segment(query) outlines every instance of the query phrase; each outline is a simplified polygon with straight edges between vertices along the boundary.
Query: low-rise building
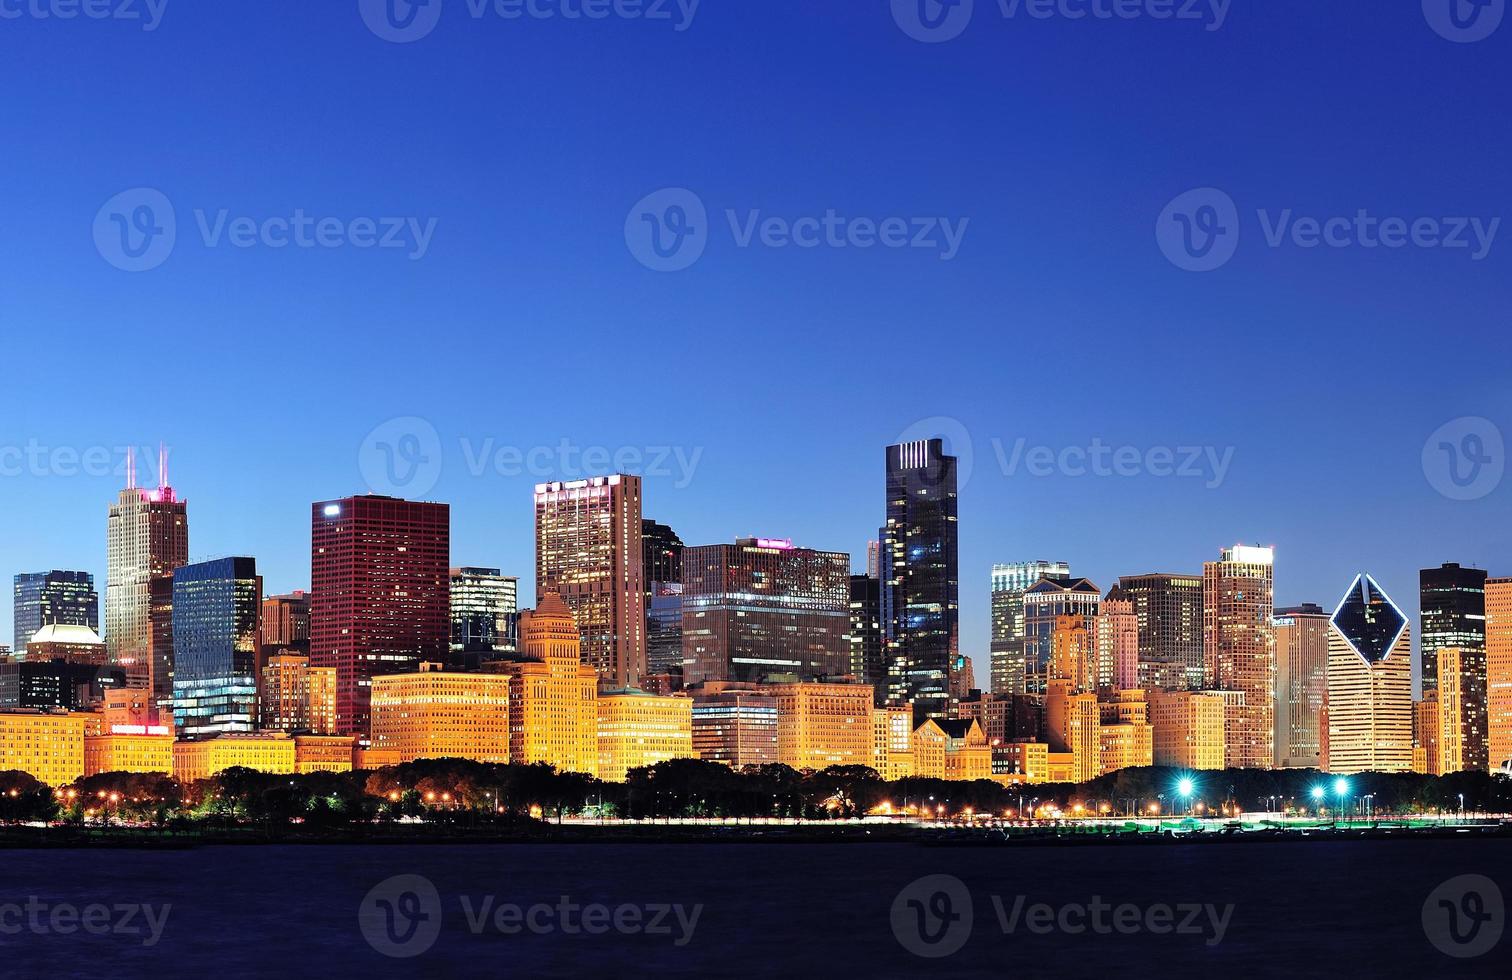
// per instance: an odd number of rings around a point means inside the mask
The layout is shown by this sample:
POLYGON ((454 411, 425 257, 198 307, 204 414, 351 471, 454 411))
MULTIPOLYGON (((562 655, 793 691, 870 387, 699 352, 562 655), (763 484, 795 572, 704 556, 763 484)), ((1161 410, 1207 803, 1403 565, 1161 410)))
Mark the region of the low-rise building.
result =
POLYGON ((55 787, 70 784, 85 774, 84 743, 86 730, 91 720, 89 714, 77 712, 18 709, 0 711, 0 771, 11 770, 26 772, 44 784, 55 787))
POLYGON ((182 782, 209 778, 227 769, 240 767, 268 773, 293 774, 296 770, 295 741, 286 733, 233 733, 195 741, 176 741, 173 746, 173 776, 182 782))
POLYGON ((598 777, 609 782, 623 782, 629 770, 681 758, 695 758, 692 733, 692 699, 685 697, 663 697, 633 688, 603 690, 598 697, 598 777))

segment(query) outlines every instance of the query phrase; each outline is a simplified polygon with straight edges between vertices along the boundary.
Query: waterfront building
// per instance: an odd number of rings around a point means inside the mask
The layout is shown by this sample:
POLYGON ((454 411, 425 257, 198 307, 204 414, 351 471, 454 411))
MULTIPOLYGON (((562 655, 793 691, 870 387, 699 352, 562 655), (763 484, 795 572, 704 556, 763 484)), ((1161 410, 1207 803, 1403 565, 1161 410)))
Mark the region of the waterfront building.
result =
POLYGON ((353 770, 357 741, 354 736, 318 735, 295 735, 293 739, 295 751, 295 771, 301 775, 316 772, 348 772, 353 770))
POLYGON ((598 699, 598 777, 606 782, 623 782, 630 770, 652 766, 675 759, 695 758, 692 729, 693 699, 684 696, 661 697, 636 689, 609 689, 600 693, 598 699))
POLYGON ((187 505, 166 482, 166 455, 159 466, 160 487, 152 491, 136 488, 133 457, 128 458, 128 485, 109 509, 107 534, 106 641, 110 662, 126 671, 129 685, 149 690, 160 707, 167 707, 172 699, 173 654, 171 644, 171 587, 167 582, 176 568, 188 563, 189 545, 187 505))
POLYGON ((726 763, 735 769, 778 762, 778 701, 770 692, 757 689, 755 685, 705 685, 694 697, 691 714, 693 746, 698 758, 726 763))
POLYGON ((423 759, 455 758, 506 765, 511 759, 509 722, 510 678, 504 675, 445 671, 439 664, 422 664, 419 673, 375 676, 372 683, 372 747, 395 750, 403 763, 423 759))
POLYGON ((1277 678, 1275 725, 1276 766, 1283 768, 1318 768, 1321 764, 1321 719, 1327 691, 1329 616, 1319 605, 1305 604, 1301 606, 1277 610, 1275 616, 1277 678))
POLYGON ((1357 576, 1331 618, 1328 677, 1328 766, 1331 771, 1343 774, 1362 772, 1397 772, 1410 770, 1413 762, 1413 717, 1410 625, 1408 619, 1368 574, 1357 576))
POLYGON ((798 770, 820 770, 837 765, 871 766, 873 762, 873 691, 868 685, 847 683, 791 682, 767 684, 764 689, 775 698, 778 709, 778 732, 777 761, 798 770))
POLYGON ((262 582, 251 557, 233 557, 186 565, 175 570, 172 580, 172 607, 174 670, 172 681, 174 720, 179 738, 202 738, 234 732, 253 732, 257 726, 257 660, 259 655, 262 582))
POLYGON ((1440 649, 1451 648, 1457 651, 1456 663, 1459 673, 1449 678, 1456 688, 1452 714, 1448 712, 1450 700, 1439 698, 1445 723, 1460 726, 1456 733, 1445 732, 1445 767, 1451 763, 1448 751, 1452 745, 1455 754, 1453 763, 1464 770, 1488 770, 1490 757, 1487 727, 1487 573, 1483 570, 1463 567, 1455 562, 1420 571, 1420 636, 1422 689, 1425 694, 1434 689, 1445 675, 1436 663, 1440 649))
POLYGON ((980 724, 973 719, 941 719, 929 718, 914 730, 911 743, 915 777, 967 781, 992 778, 991 750, 980 724))
POLYGON ((509 676, 510 762, 522 764, 547 763, 560 770, 596 775, 598 763, 598 715, 596 703, 600 672, 581 658, 581 632, 564 600, 554 592, 548 592, 534 609, 520 614, 520 649, 517 659, 490 663, 488 670, 509 676))
POLYGON ((173 772, 173 736, 169 726, 141 726, 141 730, 128 726, 115 726, 116 730, 100 734, 86 734, 84 738, 84 776, 113 772, 169 774, 173 772))
POLYGON ((1491 578, 1486 584, 1487 641, 1487 715, 1488 767, 1495 771, 1512 772, 1512 578, 1491 578))
POLYGON ((173 745, 173 777, 181 782, 207 779, 229 768, 245 768, 272 774, 291 774, 296 772, 295 741, 287 733, 235 733, 218 735, 204 739, 175 741, 173 745))
POLYGON ((1200 691, 1149 691, 1153 765, 1191 770, 1216 770, 1225 768, 1225 701, 1223 693, 1200 691))
POLYGON ((1274 613, 1274 549, 1237 545, 1222 552, 1219 561, 1205 563, 1203 581, 1204 644, 1205 674, 1211 689, 1242 693, 1242 699, 1231 699, 1225 727, 1225 766, 1232 768, 1272 768, 1274 763, 1276 656, 1274 613))
POLYGON ((893 781, 915 775, 914 759, 912 745, 914 727, 912 709, 907 705, 878 707, 873 709, 873 748, 874 756, 872 767, 884 780, 893 781))

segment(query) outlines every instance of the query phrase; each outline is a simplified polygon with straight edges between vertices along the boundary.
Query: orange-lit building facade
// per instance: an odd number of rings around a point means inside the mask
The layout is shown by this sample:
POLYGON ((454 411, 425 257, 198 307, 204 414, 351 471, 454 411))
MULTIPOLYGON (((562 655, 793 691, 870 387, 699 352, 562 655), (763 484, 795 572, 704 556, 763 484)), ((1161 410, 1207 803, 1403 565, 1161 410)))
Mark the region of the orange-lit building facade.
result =
POLYGON ((1225 768, 1225 698, 1218 692, 1186 691, 1156 691, 1149 692, 1153 765, 1195 770, 1216 770, 1225 768))
POLYGON ((284 733, 238 734, 221 735, 214 738, 194 741, 176 741, 173 745, 173 776, 182 782, 209 778, 229 768, 242 767, 268 773, 291 774, 296 772, 296 744, 293 738, 284 733))
POLYGON ((393 749, 404 763, 420 759, 455 758, 502 764, 510 762, 510 677, 498 674, 446 672, 437 664, 422 664, 419 673, 377 676, 372 681, 372 747, 379 749, 393 749))
POLYGON ((598 766, 598 717, 597 704, 598 672, 580 659, 581 634, 570 610, 556 592, 547 593, 534 610, 523 612, 520 618, 520 659, 490 663, 490 669, 509 678, 510 761, 523 764, 546 762, 560 770, 596 775, 598 766))
POLYGON ((1271 768, 1274 764, 1276 653, 1274 618, 1274 549, 1237 545, 1222 552, 1220 560, 1204 564, 1204 668, 1208 685, 1216 690, 1241 692, 1244 698, 1230 700, 1225 725, 1225 765, 1234 768, 1271 768))
POLYGON ((91 715, 78 712, 45 712, 33 709, 0 711, 0 771, 15 770, 28 773, 46 785, 55 787, 71 783, 85 774, 85 733, 91 722, 91 715))
POLYGON ((598 777, 609 782, 623 782, 629 770, 651 766, 674 759, 695 758, 692 733, 692 698, 680 696, 661 697, 636 689, 610 689, 601 693, 597 700, 598 722, 598 777))
POLYGON ((1486 584, 1487 684, 1487 730, 1489 766, 1492 770, 1512 771, 1512 578, 1490 578, 1486 584))
POLYGON ((806 682, 774 684, 765 687, 776 699, 778 710, 778 761, 799 770, 819 770, 838 765, 872 766, 873 762, 873 688, 867 684, 806 682))

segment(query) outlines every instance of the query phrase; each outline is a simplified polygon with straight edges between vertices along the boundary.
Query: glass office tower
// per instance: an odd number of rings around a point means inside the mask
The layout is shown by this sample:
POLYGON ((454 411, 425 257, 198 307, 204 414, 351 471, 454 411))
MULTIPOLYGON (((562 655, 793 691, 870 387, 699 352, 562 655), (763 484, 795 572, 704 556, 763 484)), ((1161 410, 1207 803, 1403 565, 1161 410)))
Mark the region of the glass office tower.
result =
POLYGON ((231 557, 182 566, 173 573, 172 610, 174 663, 173 682, 175 727, 180 738, 192 739, 255 730, 257 721, 256 663, 260 644, 261 580, 251 557, 231 557))

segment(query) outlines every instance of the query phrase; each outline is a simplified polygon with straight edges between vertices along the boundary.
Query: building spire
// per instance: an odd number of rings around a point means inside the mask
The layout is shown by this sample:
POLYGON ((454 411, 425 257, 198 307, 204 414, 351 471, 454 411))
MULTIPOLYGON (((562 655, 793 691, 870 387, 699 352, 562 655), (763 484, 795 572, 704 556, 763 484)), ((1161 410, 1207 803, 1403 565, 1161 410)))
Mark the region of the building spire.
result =
POLYGON ((126 489, 130 490, 136 488, 135 458, 135 447, 128 447, 128 452, 126 460, 126 489))
POLYGON ((158 468, 159 486, 159 490, 167 488, 170 484, 168 478, 168 454, 165 445, 160 440, 159 451, 159 464, 158 468))

